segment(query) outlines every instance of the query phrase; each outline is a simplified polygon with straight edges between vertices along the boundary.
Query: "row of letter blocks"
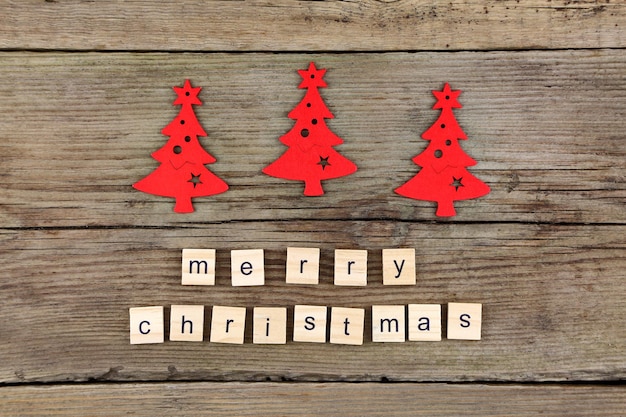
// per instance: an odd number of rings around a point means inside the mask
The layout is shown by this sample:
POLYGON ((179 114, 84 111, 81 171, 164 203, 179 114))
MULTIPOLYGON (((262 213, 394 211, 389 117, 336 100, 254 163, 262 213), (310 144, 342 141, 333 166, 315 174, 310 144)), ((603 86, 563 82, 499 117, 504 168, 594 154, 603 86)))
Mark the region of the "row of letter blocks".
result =
MULTIPOLYGON (((372 342, 399 342, 412 341, 442 341, 440 304, 410 304, 406 305, 379 305, 371 307, 372 342)), ((331 307, 329 338, 327 322, 328 307, 324 306, 295 305, 293 317, 293 342, 327 343, 354 345, 363 345, 365 309, 359 308, 331 307)), ((254 307, 253 312, 253 344, 287 344, 287 307, 254 307)), ((164 306, 151 306, 130 308, 130 344, 164 343, 164 306)), ((243 307, 213 306, 209 341, 218 343, 243 344, 247 309, 243 307)), ((482 304, 468 303, 448 303, 447 339, 481 340, 482 304)), ((204 341, 204 305, 171 305, 169 341, 204 341)))
MULTIPOLYGON (((264 249, 253 249, 251 250, 231 250, 231 266, 232 286, 255 286, 264 285, 265 278, 264 269, 264 249)), ((290 284, 319 284, 319 275, 320 248, 297 248, 291 247, 287 249, 286 274, 286 282, 290 284)), ((215 249, 183 249, 182 256, 182 285, 215 285, 215 249)), ((415 248, 405 249, 383 249, 382 253, 383 271, 383 285, 415 285, 416 281, 415 256, 415 248)), ((335 249, 334 284, 345 286, 367 286, 367 250, 347 250, 335 249)))

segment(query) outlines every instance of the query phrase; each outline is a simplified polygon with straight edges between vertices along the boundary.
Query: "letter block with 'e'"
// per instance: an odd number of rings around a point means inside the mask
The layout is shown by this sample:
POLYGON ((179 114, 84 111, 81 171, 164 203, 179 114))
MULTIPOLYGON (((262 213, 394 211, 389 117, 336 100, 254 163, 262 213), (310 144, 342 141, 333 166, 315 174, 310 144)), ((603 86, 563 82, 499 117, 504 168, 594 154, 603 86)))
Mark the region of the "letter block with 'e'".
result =
POLYGON ((264 249, 253 249, 251 250, 231 250, 231 264, 232 286, 260 286, 264 285, 265 274, 264 273, 264 249))
POLYGON ((406 338, 405 323, 405 305, 374 305, 372 308, 372 342, 405 342, 406 338))

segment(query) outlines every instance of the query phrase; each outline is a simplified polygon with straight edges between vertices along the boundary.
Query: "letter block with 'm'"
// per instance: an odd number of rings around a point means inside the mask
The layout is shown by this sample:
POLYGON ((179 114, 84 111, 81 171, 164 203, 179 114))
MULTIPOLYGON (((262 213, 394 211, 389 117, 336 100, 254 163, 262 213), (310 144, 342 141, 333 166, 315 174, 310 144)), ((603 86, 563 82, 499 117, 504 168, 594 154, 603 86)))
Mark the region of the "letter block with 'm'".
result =
POLYGON ((182 285, 215 285, 215 276, 216 254, 215 249, 183 249, 182 254, 182 285))
POLYGON ((406 339, 405 305, 374 305, 372 308, 372 342, 405 342, 406 339))
POLYGON ((164 310, 163 306, 149 306, 147 307, 135 307, 129 309, 130 323, 130 344, 139 344, 164 343, 164 310))

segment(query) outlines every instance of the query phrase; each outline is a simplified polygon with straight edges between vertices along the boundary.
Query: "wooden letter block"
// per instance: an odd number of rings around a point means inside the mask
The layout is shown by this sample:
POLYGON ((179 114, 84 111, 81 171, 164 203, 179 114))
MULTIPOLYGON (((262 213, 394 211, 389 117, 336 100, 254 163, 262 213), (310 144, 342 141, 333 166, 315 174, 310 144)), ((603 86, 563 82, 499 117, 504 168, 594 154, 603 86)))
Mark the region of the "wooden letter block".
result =
POLYGON ((405 323, 405 305, 389 305, 387 306, 372 306, 372 342, 405 342, 406 338, 405 323))
POLYGON ((170 341, 203 341, 204 323, 204 305, 172 305, 170 309, 170 341))
POLYGON ((129 309, 130 323, 130 344, 139 344, 164 343, 164 310, 163 306, 150 306, 148 307, 137 307, 129 309))
POLYGON ((331 307, 330 343, 336 344, 359 345, 363 344, 364 321, 365 309, 353 308, 331 307))
POLYGON ((408 304, 408 341, 442 341, 441 330, 441 305, 437 304, 408 304))
POLYGON ((327 329, 327 306, 296 305, 294 308, 294 325, 293 338, 294 342, 326 343, 327 329))
POLYGON ((383 285, 416 285, 415 249, 411 248, 405 249, 383 249, 382 253, 383 273, 383 285))
POLYGON ((302 248, 288 247, 287 250, 286 273, 286 282, 293 284, 319 284, 319 270, 320 248, 302 248))
POLYGON ((448 303, 448 323, 447 338, 461 340, 481 340, 482 308, 482 304, 472 303, 448 303))
POLYGON ((258 344, 286 344, 286 333, 287 309, 280 307, 255 307, 253 318, 253 343, 258 344))
POLYGON ((263 249, 255 249, 251 250, 231 250, 231 264, 232 286, 260 286, 264 285, 264 253, 263 249))
POLYGON ((246 311, 246 307, 237 307, 213 306, 212 315, 210 337, 211 342, 219 343, 240 344, 244 344, 244 338, 246 311))
POLYGON ((182 285, 215 285, 215 267, 216 251, 213 249, 183 249, 182 254, 182 285))
POLYGON ((335 249, 334 284, 340 286, 367 286, 367 250, 345 250, 335 249))

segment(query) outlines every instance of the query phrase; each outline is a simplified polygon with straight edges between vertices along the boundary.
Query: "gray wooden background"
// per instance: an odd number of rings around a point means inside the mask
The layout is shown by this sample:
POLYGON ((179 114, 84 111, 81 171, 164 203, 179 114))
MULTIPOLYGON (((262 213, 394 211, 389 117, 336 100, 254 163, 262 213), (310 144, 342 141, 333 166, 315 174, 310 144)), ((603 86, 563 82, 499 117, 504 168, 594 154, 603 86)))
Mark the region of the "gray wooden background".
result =
POLYGON ((621 384, 626 375, 626 253, 626 5, 619 1, 468 1, 464 2, 382 1, 40 1, 0 1, 0 359, 0 414, 10 416, 59 415, 481 415, 622 415, 626 396, 621 384), (363 347, 294 343, 278 346, 252 345, 250 324, 243 346, 168 342, 158 345, 129 345, 128 307, 183 304, 290 307, 303 304, 368 308, 375 304, 445 303, 458 301, 483 303, 483 341, 385 344, 371 343, 368 323, 363 347), (327 70, 322 97, 335 116, 327 125, 346 142, 335 149, 359 165, 357 174, 324 182, 324 197, 303 198, 301 183, 267 177, 260 170, 287 149, 277 139, 294 124, 286 115, 302 98, 298 72, 312 61, 327 70), (420 169, 410 160, 427 146, 420 136, 438 117, 431 92, 446 83, 463 91, 456 117, 469 139, 460 146, 479 163, 469 171, 490 185, 493 192, 479 199, 456 202, 457 217, 436 218, 434 204, 400 197, 392 192, 420 169), (194 200, 195 214, 174 214, 173 200, 137 192, 130 186, 159 166, 149 155, 168 140, 159 131, 177 115, 172 88, 188 78, 202 89, 196 115, 209 136, 200 142, 218 161, 207 167, 230 184, 228 193, 194 200), (217 248, 217 286, 181 287, 180 256, 184 247, 217 248), (418 281, 416 287, 382 287, 380 250, 401 247, 416 248, 418 281), (266 286, 245 288, 230 287, 229 250, 259 248, 266 251, 266 286), (320 286, 287 286, 284 281, 287 246, 321 247, 320 286), (369 286, 350 288, 332 286, 334 248, 369 250, 369 286))

